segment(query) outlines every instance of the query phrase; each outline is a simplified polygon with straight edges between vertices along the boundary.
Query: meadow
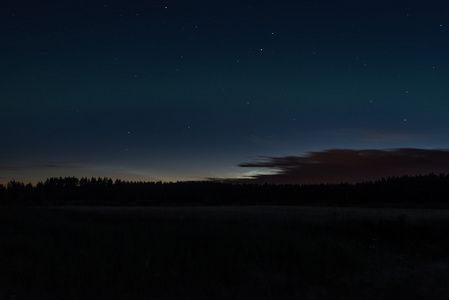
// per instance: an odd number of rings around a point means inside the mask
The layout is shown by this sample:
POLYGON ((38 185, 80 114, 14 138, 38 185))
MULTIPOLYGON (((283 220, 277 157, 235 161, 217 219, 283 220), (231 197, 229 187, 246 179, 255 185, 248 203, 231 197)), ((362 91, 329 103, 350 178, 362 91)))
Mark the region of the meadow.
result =
POLYGON ((411 209, 264 206, 256 207, 217 207, 2 207, 0 213, 0 299, 275 299, 448 299, 449 293, 449 210, 411 209))

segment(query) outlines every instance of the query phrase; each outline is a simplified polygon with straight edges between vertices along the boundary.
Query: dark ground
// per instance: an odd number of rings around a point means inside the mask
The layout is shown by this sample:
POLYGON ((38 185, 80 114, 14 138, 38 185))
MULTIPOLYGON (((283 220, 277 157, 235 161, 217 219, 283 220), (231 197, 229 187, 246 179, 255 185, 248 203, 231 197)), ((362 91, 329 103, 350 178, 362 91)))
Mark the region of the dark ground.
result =
POLYGON ((449 212, 445 210, 412 210, 299 207, 230 207, 114 208, 0 208, 0 299, 266 299, 448 299, 449 293, 449 212))

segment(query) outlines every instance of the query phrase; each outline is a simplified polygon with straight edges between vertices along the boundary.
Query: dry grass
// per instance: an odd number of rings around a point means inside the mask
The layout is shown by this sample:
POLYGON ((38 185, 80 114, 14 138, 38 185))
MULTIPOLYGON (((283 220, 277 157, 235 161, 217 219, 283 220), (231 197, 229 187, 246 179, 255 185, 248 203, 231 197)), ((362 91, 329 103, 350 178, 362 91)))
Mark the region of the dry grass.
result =
POLYGON ((122 299, 389 299, 443 299, 448 297, 449 251, 449 224, 447 211, 429 210, 308 207, 174 207, 170 208, 47 208, 9 209, 0 211, 0 299, 95 299, 99 298, 122 299))

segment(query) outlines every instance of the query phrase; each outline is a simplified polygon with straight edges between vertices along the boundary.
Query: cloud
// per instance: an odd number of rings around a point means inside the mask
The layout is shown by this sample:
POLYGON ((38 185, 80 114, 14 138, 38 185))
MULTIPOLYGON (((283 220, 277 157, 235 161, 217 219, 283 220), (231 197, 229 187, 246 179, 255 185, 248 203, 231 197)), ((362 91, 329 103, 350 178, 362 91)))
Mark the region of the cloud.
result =
POLYGON ((400 131, 381 131, 365 129, 355 128, 346 128, 339 131, 341 135, 355 136, 358 140, 370 142, 377 142, 402 141, 422 139, 423 137, 417 134, 413 134, 408 132, 400 131))
POLYGON ((38 164, 30 165, 30 168, 39 169, 74 169, 84 167, 88 161, 69 161, 67 162, 57 162, 38 164))
POLYGON ((273 136, 259 136, 255 135, 250 137, 250 141, 251 143, 260 144, 279 144, 282 143, 273 136))
POLYGON ((396 132, 374 132, 366 135, 362 137, 361 136, 361 140, 373 142, 395 141, 406 140, 411 140, 416 139, 419 137, 417 135, 409 134, 410 133, 396 132))
POLYGON ((0 171, 19 171, 23 168, 21 167, 15 166, 1 165, 0 166, 0 171))
POLYGON ((83 167, 91 161, 88 160, 77 160, 73 161, 67 161, 47 162, 41 163, 15 164, 11 164, 0 162, 0 170, 7 171, 20 171, 33 170, 31 169, 37 170, 60 169, 74 169, 83 167))
POLYGON ((319 152, 310 152, 303 156, 265 157, 259 161, 239 164, 243 168, 263 168, 278 171, 273 174, 258 174, 237 181, 260 183, 294 183, 298 184, 356 182, 381 179, 391 176, 414 175, 434 173, 449 173, 449 150, 432 150, 409 148, 400 148, 402 149, 370 150, 331 149, 319 152))

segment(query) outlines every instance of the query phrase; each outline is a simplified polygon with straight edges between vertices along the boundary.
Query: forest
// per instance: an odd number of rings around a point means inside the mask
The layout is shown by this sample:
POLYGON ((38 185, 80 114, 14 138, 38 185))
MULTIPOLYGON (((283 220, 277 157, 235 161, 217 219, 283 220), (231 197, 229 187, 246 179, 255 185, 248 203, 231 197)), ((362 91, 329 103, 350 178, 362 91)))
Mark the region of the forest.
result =
POLYGON ((255 184, 232 182, 201 181, 179 182, 147 182, 125 181, 119 179, 113 180, 109 178, 84 178, 69 177, 49 178, 44 182, 39 182, 35 185, 15 181, 11 181, 5 185, 0 185, 0 205, 5 206, 170 206, 253 205, 316 205, 339 206, 355 206, 446 207, 449 202, 449 174, 430 174, 426 175, 394 177, 372 181, 353 184, 346 183, 334 184, 294 185, 255 184))

